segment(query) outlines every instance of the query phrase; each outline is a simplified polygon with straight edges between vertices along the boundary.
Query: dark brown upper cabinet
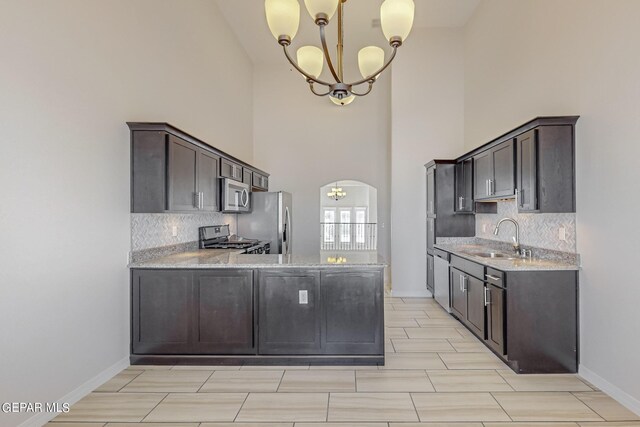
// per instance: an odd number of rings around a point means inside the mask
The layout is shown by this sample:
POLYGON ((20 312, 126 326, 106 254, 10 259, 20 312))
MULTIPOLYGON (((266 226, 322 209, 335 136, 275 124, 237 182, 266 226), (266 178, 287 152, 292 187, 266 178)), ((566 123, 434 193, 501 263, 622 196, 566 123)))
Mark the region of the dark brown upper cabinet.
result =
POLYGON ((575 212, 575 158, 573 132, 573 126, 542 126, 519 135, 516 139, 517 156, 516 167, 517 203, 519 212, 542 213, 560 213, 575 212))
POLYGON ((474 196, 475 200, 494 199, 513 196, 515 189, 515 177, 514 173, 515 167, 515 158, 514 143, 512 140, 508 140, 473 157, 475 174, 473 185, 475 189, 474 196))
POLYGON ((259 173, 268 187, 268 174, 257 169, 221 151, 166 123, 128 123, 131 130, 131 213, 211 212, 220 210, 220 175, 248 183, 253 182, 253 173, 259 173))
POLYGON ((473 190, 473 158, 467 158, 456 163, 455 170, 455 204, 454 208, 456 213, 473 213, 474 209, 473 190))
POLYGON ((221 162, 221 176, 223 177, 230 178, 242 182, 243 180, 243 168, 238 164, 230 160, 223 158, 221 162))
POLYGON ((267 177, 257 172, 253 172, 252 182, 252 186, 254 190, 263 191, 268 191, 269 187, 269 183, 267 177))

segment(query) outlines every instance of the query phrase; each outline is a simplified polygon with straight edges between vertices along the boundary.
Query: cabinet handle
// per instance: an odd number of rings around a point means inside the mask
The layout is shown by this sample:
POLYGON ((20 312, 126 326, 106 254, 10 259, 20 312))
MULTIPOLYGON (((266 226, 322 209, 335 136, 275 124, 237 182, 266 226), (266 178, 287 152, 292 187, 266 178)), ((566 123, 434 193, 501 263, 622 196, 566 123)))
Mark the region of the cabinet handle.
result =
POLYGON ((467 292, 467 285, 466 287, 467 277, 465 276, 461 276, 462 282, 461 280, 462 286, 462 292, 467 292))
POLYGON ((462 210, 463 208, 463 203, 464 197, 460 196, 459 199, 459 210, 462 210))
POLYGON ((484 305, 487 306, 492 303, 491 302, 489 297, 490 293, 490 289, 487 287, 485 287, 484 290, 484 305))
POLYGON ((521 206, 520 203, 520 198, 519 196, 520 190, 516 188, 515 190, 516 204, 517 206, 521 206))
POLYGON ((204 192, 200 192, 200 209, 204 209, 204 192))
POLYGON ((459 275, 460 279, 460 291, 463 292, 464 292, 463 281, 464 283, 464 277, 463 275, 459 275))
POLYGON ((501 278, 491 275, 487 274, 484 276, 488 279, 490 279, 496 281, 500 281, 501 279, 501 278))
POLYGON ((494 194, 494 180, 489 179, 489 194, 492 195, 494 194))
POLYGON ((485 180, 485 195, 488 196, 489 194, 489 180, 485 180))

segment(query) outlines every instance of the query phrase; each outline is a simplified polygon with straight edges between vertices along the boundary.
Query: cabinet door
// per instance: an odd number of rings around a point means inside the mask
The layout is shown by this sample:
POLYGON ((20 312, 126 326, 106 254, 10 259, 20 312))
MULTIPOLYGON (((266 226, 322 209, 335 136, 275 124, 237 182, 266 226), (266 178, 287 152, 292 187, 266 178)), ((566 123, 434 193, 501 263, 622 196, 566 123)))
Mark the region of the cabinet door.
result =
POLYGON ((323 304, 322 319, 322 347, 324 353, 353 355, 384 354, 383 317, 381 308, 383 304, 383 284, 382 271, 349 271, 323 272, 321 276, 323 304))
POLYGON ((197 164, 199 152, 198 147, 170 135, 168 151, 169 155, 168 162, 168 204, 167 209, 170 211, 194 211, 198 209, 197 204, 197 186, 198 182, 197 171, 197 164))
POLYGON ((238 164, 232 161, 222 157, 221 162, 221 176, 233 179, 242 182, 243 178, 243 168, 238 164))
POLYGON ((505 300, 505 290, 489 283, 486 284, 487 292, 487 344, 500 354, 507 354, 505 342, 505 315, 506 311, 505 300))
POLYGON ((186 271, 164 271, 134 270, 132 274, 132 353, 137 354, 189 354, 192 350, 191 311, 193 304, 193 290, 191 273, 186 271))
POLYGON ((459 162, 455 166, 455 212, 460 213, 473 213, 473 160, 472 158, 459 162))
POLYGON ((537 137, 535 129, 517 137, 517 159, 516 166, 517 188, 517 196, 518 208, 520 212, 535 211, 538 209, 537 198, 537 173, 538 151, 537 137))
POLYGON ((195 308, 193 312, 194 338, 195 336, 194 353, 201 354, 256 354, 256 347, 254 341, 254 322, 253 311, 254 305, 253 270, 212 270, 195 273, 195 308))
POLYGON ((431 292, 432 296, 434 292, 434 256, 429 254, 427 254, 427 289, 431 292))
POLYGON ((198 159, 198 191, 202 194, 202 198, 200 210, 207 211, 218 211, 219 187, 218 172, 219 158, 216 156, 206 151, 201 150, 198 159))
POLYGON ((243 177, 242 182, 250 186, 251 186, 252 182, 252 175, 253 175, 251 171, 247 169, 243 169, 243 177))
POLYGON ((483 340, 485 337, 485 312, 484 287, 484 282, 471 276, 467 276, 464 285, 467 296, 467 312, 466 323, 473 332, 483 340))
POLYGON ((320 281, 319 272, 313 271, 259 271, 259 354, 321 354, 320 325, 321 316, 320 297, 320 281))
POLYGON ((432 216, 436 215, 435 200, 435 167, 430 167, 432 168, 427 169, 426 176, 427 200, 427 204, 426 208, 427 212, 427 216, 432 216))
POLYGON ((436 233, 435 235, 436 225, 436 218, 427 218, 426 223, 427 232, 426 230, 427 244, 427 252, 432 253, 436 239, 436 233))
POLYGON ((478 200, 481 199, 490 198, 491 196, 489 185, 490 182, 493 178, 493 173, 492 156, 490 150, 476 155, 473 159, 474 181, 473 179, 474 195, 474 199, 478 200))
POLYGON ((451 307, 452 311, 461 321, 465 321, 467 317, 467 298, 464 286, 464 281, 467 276, 463 273, 455 268, 450 268, 450 285, 451 307))
POLYGON ((490 193, 495 197, 514 196, 515 186, 515 173, 514 150, 514 145, 513 141, 507 141, 497 146, 491 150, 492 156, 493 174, 493 178, 490 185, 490 193))

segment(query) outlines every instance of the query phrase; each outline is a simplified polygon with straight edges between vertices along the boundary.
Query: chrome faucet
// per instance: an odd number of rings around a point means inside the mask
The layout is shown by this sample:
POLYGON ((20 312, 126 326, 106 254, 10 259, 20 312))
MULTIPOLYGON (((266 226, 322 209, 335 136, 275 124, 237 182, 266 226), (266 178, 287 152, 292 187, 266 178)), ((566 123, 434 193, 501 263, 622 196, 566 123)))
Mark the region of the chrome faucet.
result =
POLYGON ((497 224, 494 230, 494 235, 498 235, 501 224, 505 222, 512 222, 515 227, 515 235, 514 242, 513 246, 516 253, 522 256, 523 252, 520 247, 519 234, 519 225, 517 221, 511 218, 506 217, 500 220, 497 224))

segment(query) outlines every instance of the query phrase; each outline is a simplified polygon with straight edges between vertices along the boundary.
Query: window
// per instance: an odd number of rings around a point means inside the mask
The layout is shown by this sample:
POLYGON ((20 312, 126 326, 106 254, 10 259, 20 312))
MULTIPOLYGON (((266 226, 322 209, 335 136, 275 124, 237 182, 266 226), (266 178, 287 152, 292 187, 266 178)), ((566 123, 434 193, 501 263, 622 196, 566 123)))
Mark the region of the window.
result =
POLYGON ((366 214, 367 208, 355 208, 354 211, 355 211, 356 235, 356 243, 363 244, 365 243, 365 232, 366 214))
POLYGON ((351 209, 340 209, 340 242, 345 243, 351 243, 351 209))
POLYGON ((336 209, 324 209, 324 223, 323 228, 324 226, 323 234, 324 239, 323 239, 325 243, 335 243, 335 231, 336 209))

